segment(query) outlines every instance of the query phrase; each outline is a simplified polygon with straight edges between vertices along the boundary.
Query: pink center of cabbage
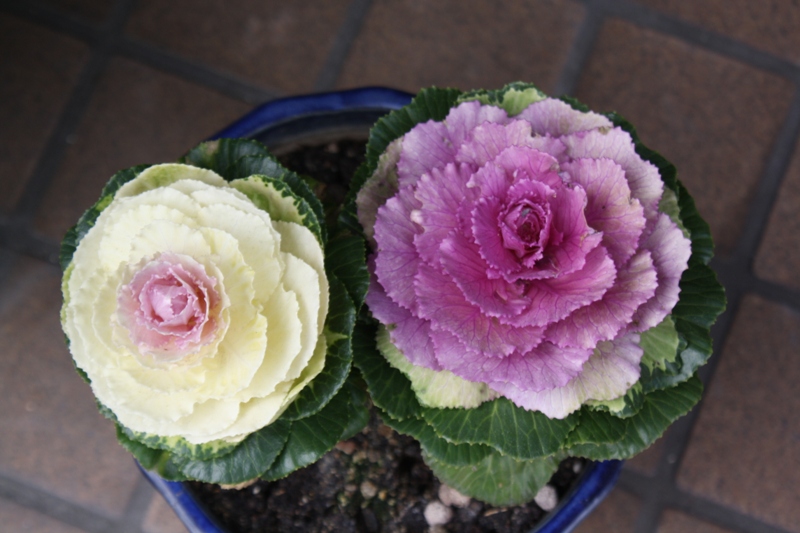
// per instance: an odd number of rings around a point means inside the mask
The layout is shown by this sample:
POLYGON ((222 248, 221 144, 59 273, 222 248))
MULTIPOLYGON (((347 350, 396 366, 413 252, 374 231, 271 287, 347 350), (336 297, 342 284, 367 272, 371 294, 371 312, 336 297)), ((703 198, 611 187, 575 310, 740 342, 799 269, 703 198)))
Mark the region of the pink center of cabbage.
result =
POLYGON ((500 214, 500 228, 504 246, 515 254, 517 258, 527 266, 532 267, 535 262, 542 257, 542 252, 548 242, 550 221, 550 206, 546 203, 541 203, 529 198, 525 198, 506 207, 500 214))
POLYGON ((152 355, 160 362, 175 362, 213 341, 218 321, 214 315, 220 298, 215 288, 216 279, 207 275, 202 265, 190 257, 164 253, 143 265, 134 275, 129 283, 120 287, 118 294, 118 314, 121 322, 128 330, 132 342, 137 345, 141 353, 152 355))

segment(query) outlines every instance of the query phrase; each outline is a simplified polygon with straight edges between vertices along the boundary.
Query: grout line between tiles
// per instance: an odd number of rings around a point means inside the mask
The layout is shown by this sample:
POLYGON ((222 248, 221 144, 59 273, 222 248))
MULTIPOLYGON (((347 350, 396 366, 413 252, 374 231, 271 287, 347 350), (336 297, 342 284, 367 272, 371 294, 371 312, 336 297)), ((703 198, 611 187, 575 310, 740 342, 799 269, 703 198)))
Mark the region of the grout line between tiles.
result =
POLYGON ((90 533, 107 533, 116 531, 114 521, 94 513, 80 506, 28 485, 24 482, 0 475, 0 498, 42 514, 90 533))
POLYGON ((43 197, 43 192, 53 179, 65 154, 68 143, 68 136, 74 132, 88 107, 95 88, 111 57, 110 44, 121 30, 132 8, 132 0, 121 0, 115 4, 111 15, 103 27, 100 38, 93 47, 88 60, 61 114, 55 127, 49 137, 32 174, 28 180, 22 193, 12 213, 12 225, 20 228, 29 226, 43 197))
POLYGON ((745 222, 743 234, 739 240, 734 256, 735 260, 742 262, 742 267, 749 273, 752 269, 752 262, 755 257, 762 237, 769 221, 769 217, 787 170, 800 133, 800 88, 796 87, 794 96, 786 115, 785 120, 776 139, 757 189, 745 222))
POLYGON ((0 247, 46 262, 55 266, 59 265, 58 259, 60 247, 59 243, 37 234, 25 226, 13 221, 0 222, 0 247))
POLYGON ((160 497, 145 477, 140 475, 124 513, 122 517, 117 523, 114 531, 121 533, 139 533, 143 528, 143 523, 147 513, 150 504, 154 497, 160 497))
POLYGON ((338 31, 333 44, 313 86, 313 91, 328 91, 334 88, 336 82, 343 68, 349 52, 363 25, 365 19, 372 5, 372 0, 352 0, 348 8, 343 22, 338 31))
POLYGON ((121 37, 115 44, 114 51, 121 55, 166 73, 218 92, 225 96, 251 104, 257 105, 284 95, 281 91, 260 88, 225 73, 219 72, 207 66, 179 57, 148 44, 126 37, 121 37))
POLYGON ((15 0, 0 0, 0 10, 4 11, 57 32, 67 34, 74 38, 83 41, 90 46, 94 46, 101 38, 101 30, 92 25, 73 16, 33 0, 22 2, 15 0))
POLYGON ((586 11, 585 16, 572 43, 568 53, 567 59, 553 90, 553 95, 572 95, 575 91, 581 74, 596 41, 601 28, 605 20, 604 13, 589 1, 585 7, 586 11))
MULTIPOLYGON (((736 533, 792 533, 784 529, 761 521, 749 515, 707 499, 687 493, 675 487, 670 487, 662 496, 666 508, 678 510, 709 523, 718 525, 736 533)), ((619 488, 633 494, 640 494, 648 490, 652 478, 629 470, 623 470, 619 480, 619 488)))
POLYGON ((619 18, 643 27, 663 33, 679 39, 689 44, 694 45, 760 69, 768 71, 796 82, 800 82, 800 66, 782 58, 763 51, 730 37, 703 28, 628 0, 582 0, 588 4, 595 5, 603 10, 607 15, 619 18))
MULTIPOLYGON (((174 55, 146 43, 124 36, 120 27, 117 39, 109 44, 110 55, 119 54, 154 68, 218 92, 231 98, 253 104, 258 104, 284 95, 281 91, 257 87, 225 73, 218 72, 208 67, 174 55)), ((103 39, 103 31, 90 24, 33 1, 22 4, 13 0, 0 0, 0 10, 25 18, 30 21, 82 41, 93 47, 103 39)))

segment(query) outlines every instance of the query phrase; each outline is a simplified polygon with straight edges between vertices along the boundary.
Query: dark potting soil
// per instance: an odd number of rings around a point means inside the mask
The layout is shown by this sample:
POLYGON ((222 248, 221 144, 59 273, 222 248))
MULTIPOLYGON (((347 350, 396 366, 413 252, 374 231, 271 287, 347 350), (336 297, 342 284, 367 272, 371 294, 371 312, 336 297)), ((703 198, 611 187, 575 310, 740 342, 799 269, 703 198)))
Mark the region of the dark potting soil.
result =
MULTIPOLYGON (((301 533, 421 533, 430 529, 423 512, 429 503, 439 501, 440 483, 423 461, 419 445, 413 438, 398 434, 374 416, 366 429, 354 437, 341 443, 318 462, 276 482, 259 481, 243 489, 222 489, 214 484, 190 483, 191 489, 206 508, 210 510, 224 528, 233 533, 270 532, 301 533)), ((547 514, 534 502, 514 507, 495 507, 472 499, 466 507, 452 507, 452 518, 437 531, 465 532, 527 533, 547 514)), ((562 462, 550 482, 561 499, 585 466, 584 460, 571 458, 562 462)))
MULTIPOLYGON (((440 483, 423 461, 418 443, 413 438, 395 433, 373 413, 370 423, 361 433, 341 443, 316 463, 275 482, 259 481, 243 489, 223 489, 216 485, 190 482, 190 489, 223 527, 232 533, 270 532, 325 533, 378 533, 439 531, 466 532, 527 533, 546 515, 534 501, 522 506, 498 508, 473 499, 464 507, 451 506, 452 517, 446 525, 431 529, 424 515, 427 504, 439 501, 440 483)), ((323 193, 330 204, 341 205, 352 174, 363 160, 365 142, 344 140, 334 143, 299 148, 279 157, 282 164, 298 173, 308 175, 325 184, 323 193)), ((550 482, 561 500, 585 466, 585 460, 572 458, 564 460, 550 482)))

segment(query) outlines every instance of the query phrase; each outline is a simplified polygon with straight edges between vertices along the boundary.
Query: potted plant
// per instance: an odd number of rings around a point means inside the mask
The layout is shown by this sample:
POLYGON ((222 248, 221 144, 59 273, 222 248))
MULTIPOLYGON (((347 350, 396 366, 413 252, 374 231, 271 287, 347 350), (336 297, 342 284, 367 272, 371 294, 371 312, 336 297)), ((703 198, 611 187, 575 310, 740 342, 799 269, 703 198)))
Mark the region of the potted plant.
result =
POLYGON ((724 307, 724 294, 708 264, 712 250, 709 232, 670 163, 641 144, 631 125, 616 114, 598 115, 571 98, 551 99, 529 84, 516 83, 494 91, 423 90, 409 106, 380 120, 371 133, 366 162, 355 179, 353 202, 345 214, 357 217, 370 244, 371 286, 366 300, 370 315, 357 326, 356 363, 367 381, 372 399, 389 425, 418 439, 434 474, 464 493, 500 506, 530 500, 566 455, 599 460, 626 459, 644 450, 698 401, 703 387, 694 373, 711 353, 708 329, 724 307))
MULTIPOLYGON (((278 220, 308 229, 325 256, 322 270, 331 281, 331 309, 345 301, 339 319, 319 321, 328 356, 320 373, 283 386, 297 394, 282 399, 269 426, 188 447, 182 437, 154 438, 119 424, 120 439, 147 468, 155 468, 162 476, 148 474, 192 531, 219 531, 180 482, 164 481, 188 477, 233 485, 258 477, 278 478, 317 459, 338 440, 357 432, 367 421, 362 379, 385 423, 417 439, 436 474, 462 492, 502 506, 530 500, 548 479, 557 460, 570 453, 600 460, 627 457, 645 448, 700 398, 699 381, 691 376, 710 354, 708 328, 724 304, 724 296, 707 264, 712 252, 709 232, 670 164, 641 145, 630 126, 616 115, 593 115, 575 102, 549 100, 531 85, 513 84, 497 91, 426 90, 407 106, 409 95, 377 89, 296 98, 267 104, 219 135, 267 140, 317 137, 321 131, 373 122, 390 108, 396 110, 376 123, 367 145, 366 162, 356 175, 338 220, 323 231, 326 214, 299 177, 281 168, 254 144, 226 141, 203 145, 186 155, 185 162, 217 171, 229 181, 264 174, 273 194, 256 194, 236 184, 259 209, 268 200, 291 197, 293 219, 284 221, 287 209, 265 207, 278 220), (448 210, 488 208, 504 213, 513 257, 541 275, 519 283, 519 267, 491 263, 492 275, 474 285, 506 283, 505 297, 515 285, 538 286, 540 278, 563 291, 551 301, 565 312, 531 317, 532 292, 512 295, 527 318, 496 336, 502 344, 460 348, 464 354, 496 349, 503 358, 547 328, 566 330, 560 341, 550 336, 545 342, 565 348, 568 358, 539 351, 553 357, 549 381, 526 382, 475 370, 475 359, 453 364, 440 337, 425 360, 407 326, 421 326, 439 336, 455 330, 433 321, 448 311, 429 312, 392 300, 398 292, 388 272, 392 254, 408 253, 430 266, 431 249, 447 245, 434 254, 437 265, 454 258, 437 256, 451 252, 488 240, 458 231, 466 226, 450 220, 444 235, 429 234, 432 207, 402 200, 404 195, 445 198, 444 183, 461 187, 448 210), (605 300, 626 310, 613 331, 586 335, 559 322, 587 323, 578 310, 605 300), (627 136, 626 160, 564 151, 560 147, 591 136, 627 136), (503 152, 525 161, 526 176, 491 194, 470 195, 470 189, 485 186, 480 175, 515 175, 498 155, 503 152), (440 165, 421 155, 443 130, 450 141, 480 138, 484 129, 498 152, 487 156, 486 144, 452 143, 454 157, 440 165), (649 169, 641 195, 611 170, 633 164, 649 169), (607 370, 612 386, 580 396, 567 383, 597 381, 598 372, 581 373, 582 368, 607 370), (356 321, 355 311, 367 290, 367 268, 353 257, 363 256, 362 232, 369 240, 371 280, 367 304, 356 321), (583 171, 577 159, 598 160, 607 179, 583 171), (551 390, 573 398, 558 411, 551 411, 555 402, 541 400, 551 390), (656 314, 636 310, 658 294, 656 314), (634 293, 637 284, 651 284, 634 298, 614 297, 634 293), (311 444, 313 432, 323 432, 325 445, 311 444), (443 385, 462 391, 457 396, 439 394, 443 385), (352 352, 358 372, 345 376, 352 352), (576 266, 553 269, 577 254, 576 266), (414 240, 436 244, 420 253, 414 240), (243 469, 243 456, 263 458, 243 469), (538 154, 539 167, 530 160, 531 149, 538 154), (406 241, 392 245, 392 233, 406 241), (330 412, 339 418, 332 429, 330 412), (591 298, 574 297, 589 290, 591 298), (601 216, 606 206, 614 215, 601 216), (529 230, 538 223, 535 239, 529 230), (610 223, 617 216, 626 224, 610 223), (564 211, 575 216, 550 215, 564 211)), ((152 306, 146 289, 168 279, 204 295, 203 281, 178 259, 144 256, 119 276, 124 295, 116 297, 120 309, 135 308, 119 323, 140 325, 152 306)), ((72 260, 77 243, 88 234, 102 212, 132 194, 122 183, 142 173, 139 169, 112 180, 97 205, 84 216, 65 241, 65 329, 72 340, 82 315, 98 305, 75 300, 75 272, 98 261, 83 254, 72 260)), ((538 530, 569 531, 614 484, 620 461, 592 462, 574 491, 538 530)), ((151 334, 133 328, 132 342, 157 356, 180 341, 151 341, 151 334)), ((463 272, 450 268, 457 278, 428 284, 448 297, 463 272)), ((474 294, 473 307, 496 318, 503 313, 474 304, 485 295, 474 294)), ((179 334, 204 340, 203 330, 185 329, 179 334)), ((172 178, 146 176, 137 183, 162 183, 172 178)), ((213 309, 217 300, 205 295, 202 308, 213 309)), ((416 299, 425 300, 425 284, 418 284, 416 299)), ((467 257, 455 257, 450 266, 467 264, 467 257)))

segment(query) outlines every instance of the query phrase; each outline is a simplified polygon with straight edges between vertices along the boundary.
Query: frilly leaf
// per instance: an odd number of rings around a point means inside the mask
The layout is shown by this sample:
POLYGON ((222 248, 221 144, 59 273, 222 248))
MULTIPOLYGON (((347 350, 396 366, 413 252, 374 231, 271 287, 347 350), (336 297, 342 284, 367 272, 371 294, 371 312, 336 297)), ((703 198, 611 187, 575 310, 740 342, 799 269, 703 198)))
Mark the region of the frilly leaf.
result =
POLYGON ((354 383, 351 377, 323 409, 312 416, 294 421, 285 446, 270 468, 259 476, 266 480, 274 480, 282 478, 294 471, 317 461, 339 441, 350 436, 366 426, 369 418, 368 398, 363 390, 354 383))
POLYGON ((366 318, 362 314, 354 329, 353 340, 354 364, 360 370, 374 404, 394 420, 402 421, 408 418, 420 418, 422 409, 412 389, 409 381, 401 372, 390 365, 377 350, 376 345, 377 324, 374 320, 366 318))
POLYGON ((192 459, 188 457, 174 454, 167 460, 168 466, 159 470, 163 477, 171 468, 179 472, 188 479, 224 484, 237 484, 257 478, 272 465, 278 455, 283 449, 292 428, 292 423, 279 420, 250 435, 229 453, 221 456, 205 460, 192 459))
POLYGON ((581 421, 576 430, 570 437, 571 446, 566 450, 569 455, 584 457, 595 460, 620 459, 627 459, 645 450, 676 420, 690 411, 699 400, 702 394, 702 382, 695 376, 669 389, 652 392, 645 396, 644 404, 637 414, 629 418, 621 419, 610 414, 583 408, 580 413, 581 421))
POLYGON ((446 484, 465 494, 496 506, 518 505, 532 500, 557 469, 559 461, 553 456, 531 460, 521 461, 494 452, 473 465, 458 466, 445 463, 426 454, 423 458, 436 476, 446 484))
POLYGON ((486 90, 480 89, 467 92, 459 97, 458 103, 475 100, 479 101, 484 105, 491 105, 499 107, 505 110, 509 116, 515 116, 532 104, 548 97, 543 93, 533 84, 520 82, 513 82, 498 90, 486 90))
POLYGON ((579 421, 574 414, 562 419, 550 419, 541 412, 524 410, 505 398, 499 398, 472 409, 423 409, 423 417, 434 429, 436 433, 449 441, 461 444, 483 444, 491 446, 506 455, 519 460, 528 460, 548 456, 560 451, 568 435, 579 421))
POLYGON ((436 434, 432 427, 423 420, 416 417, 409 417, 402 421, 393 419, 381 410, 380 415, 386 424, 401 433, 410 435, 419 441, 424 453, 433 458, 447 463, 451 465, 460 466, 476 464, 488 455, 494 452, 493 448, 483 445, 455 444, 447 441, 436 434))
POLYGON ((328 278, 330 286, 331 306, 326 322, 326 329, 332 333, 328 338, 336 338, 328 346, 324 368, 309 384, 305 386, 298 396, 282 415, 280 419, 295 420, 307 417, 319 411, 340 390, 350 371, 352 359, 351 337, 356 316, 356 311, 342 283, 334 276, 329 273, 328 278))
POLYGON ((643 405, 645 396, 641 383, 637 381, 622 397, 606 401, 590 401, 585 404, 595 410, 605 411, 610 413, 619 418, 626 418, 637 414, 643 405))
POLYGON ((344 285, 357 310, 359 310, 363 304, 369 284, 369 275, 366 265, 366 248, 364 239, 358 236, 341 233, 329 241, 325 249, 326 261, 331 271, 344 285))

